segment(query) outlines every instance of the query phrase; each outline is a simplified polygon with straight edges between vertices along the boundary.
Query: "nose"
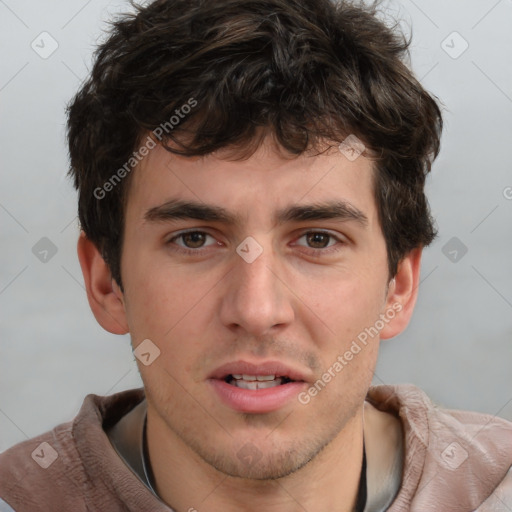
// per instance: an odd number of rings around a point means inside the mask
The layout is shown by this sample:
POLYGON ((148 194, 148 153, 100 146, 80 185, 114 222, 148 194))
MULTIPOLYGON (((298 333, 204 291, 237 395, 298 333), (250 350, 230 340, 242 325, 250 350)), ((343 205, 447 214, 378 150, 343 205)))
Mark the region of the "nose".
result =
POLYGON ((262 336, 270 333, 277 328, 282 328, 292 322, 295 314, 290 300, 293 296, 288 285, 279 271, 280 266, 271 249, 264 249, 263 253, 250 263, 235 254, 232 271, 227 274, 220 312, 220 317, 223 324, 232 330, 242 330, 247 334, 254 336, 262 336))

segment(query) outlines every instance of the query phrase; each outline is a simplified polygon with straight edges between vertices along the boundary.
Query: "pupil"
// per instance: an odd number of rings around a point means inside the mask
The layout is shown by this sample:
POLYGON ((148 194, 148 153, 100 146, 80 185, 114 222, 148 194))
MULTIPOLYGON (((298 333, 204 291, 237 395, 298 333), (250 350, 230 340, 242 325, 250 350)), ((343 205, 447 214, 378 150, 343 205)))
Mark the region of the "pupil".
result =
POLYGON ((202 246, 205 240, 205 236, 203 233, 197 232, 191 232, 193 233, 188 233, 183 235, 183 237, 185 244, 189 247, 195 248, 200 247, 202 246))
POLYGON ((313 244, 319 244, 319 248, 320 246, 322 248, 327 246, 328 244, 328 235, 327 235, 323 233, 313 233, 308 235, 308 243, 313 244))

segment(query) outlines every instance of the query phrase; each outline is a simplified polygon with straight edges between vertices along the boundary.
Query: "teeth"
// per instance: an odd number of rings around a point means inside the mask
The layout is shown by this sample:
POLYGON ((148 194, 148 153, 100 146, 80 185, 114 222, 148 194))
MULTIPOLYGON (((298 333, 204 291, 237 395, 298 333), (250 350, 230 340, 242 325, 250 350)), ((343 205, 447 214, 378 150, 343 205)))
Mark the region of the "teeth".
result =
POLYGON ((271 380, 259 381, 254 380, 252 381, 247 381, 244 379, 234 379, 231 384, 244 389, 254 390, 263 389, 274 387, 279 385, 283 382, 281 378, 271 380))
POLYGON ((260 375, 256 376, 243 374, 232 374, 232 378, 239 380, 243 380, 251 382, 256 381, 271 381, 275 380, 276 376, 274 375, 260 375))
POLYGON ((258 381, 271 381, 275 380, 275 375, 261 375, 263 376, 258 376, 256 377, 258 381))
POLYGON ((257 384, 257 389, 264 389, 274 387, 280 385, 282 381, 282 379, 274 379, 276 380, 268 381, 258 381, 257 384))

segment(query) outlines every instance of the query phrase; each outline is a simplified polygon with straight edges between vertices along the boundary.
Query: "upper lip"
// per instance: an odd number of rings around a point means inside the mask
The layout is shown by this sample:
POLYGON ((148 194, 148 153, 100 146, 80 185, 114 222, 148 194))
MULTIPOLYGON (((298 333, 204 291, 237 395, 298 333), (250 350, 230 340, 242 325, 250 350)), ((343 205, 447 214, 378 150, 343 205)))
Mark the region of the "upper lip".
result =
POLYGON ((306 376, 301 372, 279 361, 270 361, 258 363, 253 363, 241 360, 234 362, 229 362, 217 368, 210 374, 208 378, 213 379, 224 379, 229 375, 237 374, 242 375, 262 376, 263 375, 274 375, 277 377, 286 377, 294 381, 306 381, 306 376))

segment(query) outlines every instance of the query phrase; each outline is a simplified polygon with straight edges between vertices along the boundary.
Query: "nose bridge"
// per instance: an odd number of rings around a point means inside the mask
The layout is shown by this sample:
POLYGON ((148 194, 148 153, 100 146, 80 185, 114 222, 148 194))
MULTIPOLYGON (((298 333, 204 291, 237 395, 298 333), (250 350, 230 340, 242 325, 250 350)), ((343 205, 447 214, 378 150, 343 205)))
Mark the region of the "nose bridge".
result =
POLYGON ((263 297, 257 297, 261 294, 264 297, 271 298, 275 292, 275 274, 271 272, 273 265, 273 256, 270 249, 266 249, 262 254, 257 257, 253 262, 247 262, 246 260, 238 261, 235 271, 239 280, 239 285, 238 289, 241 294, 247 294, 249 299, 254 300, 263 297))
POLYGON ((270 243, 263 246, 259 244, 260 250, 255 246, 254 241, 249 240, 248 245, 240 244, 233 262, 234 268, 229 274, 228 288, 224 296, 221 311, 222 320, 225 325, 233 327, 237 326, 254 335, 262 335, 275 326, 285 324, 291 321, 293 317, 293 310, 286 292, 286 288, 276 275, 278 267, 277 260, 270 243))

